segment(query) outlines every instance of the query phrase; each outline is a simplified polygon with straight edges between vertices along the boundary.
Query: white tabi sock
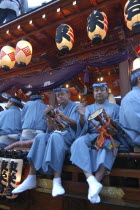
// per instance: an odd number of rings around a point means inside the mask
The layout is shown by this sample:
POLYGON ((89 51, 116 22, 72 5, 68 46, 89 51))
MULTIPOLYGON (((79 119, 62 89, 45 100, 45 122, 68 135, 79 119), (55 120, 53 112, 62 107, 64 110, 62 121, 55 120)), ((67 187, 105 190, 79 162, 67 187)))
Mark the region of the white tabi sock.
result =
POLYGON ((100 196, 99 195, 95 195, 91 200, 90 198, 90 202, 93 204, 98 203, 100 203, 101 199, 100 201, 100 196))
POLYGON ((28 177, 24 180, 22 184, 21 184, 11 192, 14 194, 17 194, 27 190, 32 189, 36 187, 36 175, 28 175, 28 177))
POLYGON ((87 181, 89 185, 88 198, 90 200, 94 200, 92 201, 97 200, 96 198, 100 191, 101 191, 102 187, 103 187, 101 183, 99 183, 93 175, 89 177, 88 176, 87 181))
MULTIPOLYGON (((99 195, 97 194, 93 197, 92 198, 92 199, 87 198, 89 199, 92 204, 99 203, 100 203, 101 200, 100 199, 99 195)), ((88 194, 88 198, 89 196, 91 194, 90 189, 89 187, 88 194)))
POLYGON ((52 195, 54 197, 55 197, 59 195, 61 195, 65 193, 65 191, 61 184, 61 178, 54 178, 53 181, 52 195))

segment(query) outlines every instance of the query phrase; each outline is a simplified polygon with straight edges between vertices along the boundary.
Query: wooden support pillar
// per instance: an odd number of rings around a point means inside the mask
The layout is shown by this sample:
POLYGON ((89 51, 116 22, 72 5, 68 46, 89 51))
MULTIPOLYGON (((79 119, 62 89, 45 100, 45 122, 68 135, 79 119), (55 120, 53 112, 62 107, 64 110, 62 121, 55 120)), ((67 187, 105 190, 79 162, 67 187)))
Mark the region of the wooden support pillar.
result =
POLYGON ((120 85, 121 97, 123 98, 130 90, 130 86, 129 71, 129 65, 128 60, 124 61, 119 64, 119 69, 120 81, 120 85))

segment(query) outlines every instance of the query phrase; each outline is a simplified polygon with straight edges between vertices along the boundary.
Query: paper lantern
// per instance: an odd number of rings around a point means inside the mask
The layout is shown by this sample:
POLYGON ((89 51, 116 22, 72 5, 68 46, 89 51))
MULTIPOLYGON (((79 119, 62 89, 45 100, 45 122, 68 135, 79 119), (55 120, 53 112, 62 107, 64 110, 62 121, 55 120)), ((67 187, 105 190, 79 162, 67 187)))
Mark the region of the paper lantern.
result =
POLYGON ((57 47, 62 53, 66 53, 70 51, 72 49, 74 42, 74 35, 73 30, 69 25, 65 24, 61 24, 56 30, 56 35, 55 39, 57 47))
POLYGON ((16 60, 19 66, 23 67, 27 65, 28 65, 31 60, 32 56, 32 48, 31 44, 27 41, 26 40, 22 40, 18 42, 16 46, 16 50, 15 55, 16 60))
POLYGON ((139 55, 140 53, 140 45, 136 47, 135 50, 139 55))
POLYGON ((14 67, 15 63, 15 49, 12 47, 8 45, 6 46, 5 46, 1 49, 0 54, 0 60, 1 68, 6 71, 7 71, 12 68, 14 67))
POLYGON ((17 197, 19 195, 15 194, 12 194, 12 190, 13 190, 17 187, 19 186, 21 179, 23 164, 23 160, 21 159, 11 159, 10 162, 8 177, 8 180, 6 188, 6 197, 9 199, 13 199, 17 197))
POLYGON ((124 10, 124 16, 127 27, 135 33, 140 33, 140 0, 128 0, 125 5, 124 10))
POLYGON ((140 68, 140 58, 136 58, 133 62, 133 70, 132 71, 136 70, 136 69, 140 68))
POLYGON ((1 196, 6 195, 6 188, 8 181, 8 175, 10 163, 10 158, 2 158, 1 163, 0 179, 0 194, 1 196))
POLYGON ((107 17, 105 13, 98 10, 94 10, 88 17, 87 22, 87 29, 88 35, 91 41, 92 39, 93 43, 97 44, 101 42, 105 37, 108 29, 108 22, 107 17))

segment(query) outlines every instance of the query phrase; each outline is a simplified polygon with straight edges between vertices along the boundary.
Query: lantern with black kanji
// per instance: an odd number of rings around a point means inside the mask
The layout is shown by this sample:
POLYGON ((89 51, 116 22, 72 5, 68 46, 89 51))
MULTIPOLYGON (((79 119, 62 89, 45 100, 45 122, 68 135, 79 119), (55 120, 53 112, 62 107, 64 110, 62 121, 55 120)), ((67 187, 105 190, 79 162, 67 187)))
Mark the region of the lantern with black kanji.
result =
POLYGON ((62 53, 66 53, 70 51, 72 49, 74 42, 74 35, 73 30, 69 25, 65 24, 61 24, 56 30, 56 35, 55 39, 57 47, 62 53))
POLYGON ((140 33, 140 0, 128 0, 125 5, 124 10, 124 16, 126 24, 129 29, 133 31, 133 33, 140 33))
POLYGON ((108 22, 107 17, 105 13, 98 10, 94 10, 88 17, 87 22, 87 29, 88 35, 91 41, 92 39, 93 43, 97 44, 101 42, 105 37, 108 29, 108 22))
POLYGON ((1 68, 6 71, 7 71, 14 67, 15 63, 15 50, 12 46, 6 45, 8 46, 5 46, 1 49, 0 54, 0 58, 1 68))
POLYGON ((5 196, 6 194, 6 189, 8 181, 8 176, 10 164, 10 158, 0 158, 0 175, 1 179, 0 180, 0 184, 2 187, 0 189, 0 196, 5 196))
POLYGON ((18 42, 16 46, 16 50, 15 57, 17 62, 19 66, 23 67, 27 65, 28 65, 31 60, 32 56, 32 47, 30 43, 29 42, 25 40, 22 40, 18 42))
POLYGON ((10 163, 9 168, 8 178, 6 188, 6 198, 10 199, 14 199, 19 195, 17 194, 12 194, 12 190, 13 190, 20 185, 21 178, 23 165, 23 159, 10 159, 10 163))

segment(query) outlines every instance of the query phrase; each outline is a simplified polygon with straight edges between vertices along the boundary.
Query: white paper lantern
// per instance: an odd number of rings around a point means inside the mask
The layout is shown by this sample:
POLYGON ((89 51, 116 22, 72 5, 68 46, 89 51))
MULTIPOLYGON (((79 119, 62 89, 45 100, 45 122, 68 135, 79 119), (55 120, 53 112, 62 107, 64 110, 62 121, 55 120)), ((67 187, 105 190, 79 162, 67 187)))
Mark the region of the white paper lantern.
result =
POLYGON ((127 27, 135 33, 140 33, 140 0, 128 0, 125 5, 124 10, 124 16, 127 27))
POLYGON ((105 37, 108 29, 108 22, 107 17, 105 13, 98 10, 94 10, 88 17, 87 22, 87 28, 88 36, 93 42, 93 43, 97 44, 101 42, 105 37))
POLYGON ((136 69, 140 68, 140 58, 136 58, 133 62, 133 67, 132 71, 136 70, 136 69))
POLYGON ((29 42, 25 40, 22 40, 18 42, 16 46, 16 48, 15 57, 18 64, 18 65, 23 67, 29 64, 31 60, 32 56, 32 47, 30 43, 29 42))
POLYGON ((21 159, 11 159, 10 162, 8 177, 8 180, 6 190, 6 197, 9 199, 13 199, 17 197, 19 195, 15 194, 12 194, 12 190, 13 190, 17 187, 19 186, 21 179, 23 164, 23 160, 21 159))
POLYGON ((56 30, 56 34, 55 39, 57 47, 62 53, 66 53, 70 51, 72 49, 74 42, 74 34, 73 30, 69 25, 65 24, 61 24, 56 30))
POLYGON ((5 46, 1 49, 0 54, 0 60, 1 68, 6 71, 7 71, 12 68, 14 67, 15 63, 15 49, 12 47, 8 45, 6 46, 5 46))
POLYGON ((8 177, 10 162, 10 158, 2 158, 1 163, 1 165, 0 178, 1 176, 0 181, 0 196, 2 196, 6 195, 6 189, 8 181, 8 177))

